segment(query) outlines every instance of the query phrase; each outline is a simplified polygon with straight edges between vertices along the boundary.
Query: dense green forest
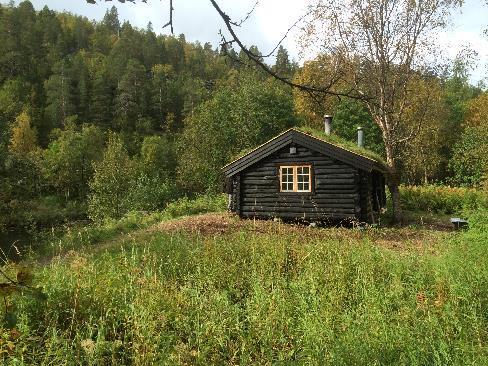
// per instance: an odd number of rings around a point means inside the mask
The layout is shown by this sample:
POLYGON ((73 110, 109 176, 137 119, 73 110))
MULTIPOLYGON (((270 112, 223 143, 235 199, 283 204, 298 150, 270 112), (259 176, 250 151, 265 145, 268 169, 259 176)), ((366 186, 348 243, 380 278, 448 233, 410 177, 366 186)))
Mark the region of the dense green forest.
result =
MULTIPOLYGON (((305 95, 282 84, 251 64, 245 55, 232 49, 215 49, 210 43, 187 42, 183 34, 176 37, 156 34, 149 23, 146 29, 136 29, 126 22, 122 24, 114 6, 99 23, 73 14, 53 12, 46 7, 37 12, 28 0, 17 5, 0 5, 0 229, 12 226, 44 226, 64 221, 85 218, 96 220, 121 217, 129 211, 150 211, 164 208, 168 202, 183 196, 222 190, 220 168, 240 152, 265 141, 288 127, 302 125, 320 128, 323 112, 334 114, 334 132, 344 138, 354 141, 357 126, 366 127, 366 146, 379 153, 383 152, 381 134, 360 102, 344 99, 317 105, 305 95)), ((459 58, 443 75, 421 75, 417 85, 419 99, 430 99, 428 108, 411 111, 412 124, 422 114, 423 122, 416 138, 408 142, 399 153, 403 183, 444 183, 460 186, 481 186, 486 178, 488 162, 488 94, 468 81, 468 66, 459 58)), ((285 48, 279 47, 272 69, 282 75, 300 81, 315 77, 323 58, 319 57, 301 66, 291 60, 285 48)))

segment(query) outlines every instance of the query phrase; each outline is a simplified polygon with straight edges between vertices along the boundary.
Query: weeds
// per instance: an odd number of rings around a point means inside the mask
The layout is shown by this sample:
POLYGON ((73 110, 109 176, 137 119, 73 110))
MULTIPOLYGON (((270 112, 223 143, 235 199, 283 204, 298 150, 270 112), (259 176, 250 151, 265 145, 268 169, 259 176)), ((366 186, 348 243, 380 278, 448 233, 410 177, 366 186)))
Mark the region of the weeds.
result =
POLYGON ((448 214, 459 213, 466 210, 484 210, 488 211, 488 193, 483 191, 470 188, 453 187, 445 186, 432 186, 404 186, 400 187, 402 207, 407 210, 418 210, 439 213, 444 213, 448 214))
POLYGON ((20 315, 17 330, 20 335, 9 344, 7 364, 41 364, 134 365, 175 364, 186 365, 229 364, 403 365, 485 365, 488 361, 488 272, 487 251, 488 235, 486 218, 482 213, 469 219, 473 224, 468 232, 458 233, 439 245, 436 255, 414 251, 400 253, 374 244, 372 236, 351 231, 351 236, 322 237, 304 234, 303 230, 253 230, 243 225, 238 231, 209 235, 179 231, 168 233, 155 233, 145 242, 127 241, 120 249, 94 254, 75 253, 36 272, 36 282, 45 288, 48 300, 40 305, 21 297, 17 306, 20 315))

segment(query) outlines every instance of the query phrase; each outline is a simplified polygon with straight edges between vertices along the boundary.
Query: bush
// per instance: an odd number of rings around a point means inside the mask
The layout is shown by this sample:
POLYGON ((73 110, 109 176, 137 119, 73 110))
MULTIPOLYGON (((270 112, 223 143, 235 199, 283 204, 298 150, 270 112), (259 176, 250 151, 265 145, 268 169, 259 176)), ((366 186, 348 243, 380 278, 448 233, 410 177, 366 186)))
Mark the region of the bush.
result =
POLYGON ((141 160, 130 158, 122 141, 118 136, 113 134, 109 138, 108 145, 102 160, 94 164, 94 175, 90 183, 91 193, 89 199, 89 217, 96 221, 102 221, 106 219, 117 219, 122 217, 130 211, 150 211, 163 209, 168 202, 176 197, 177 193, 175 185, 167 178, 162 165, 156 168, 160 170, 150 169, 156 162, 157 158, 163 158, 161 146, 165 141, 156 139, 152 141, 147 139, 144 142, 141 160))
POLYGON ((120 137, 114 134, 109 136, 108 144, 101 161, 94 163, 94 174, 93 179, 89 183, 91 191, 89 199, 89 215, 93 220, 100 221, 106 218, 120 218, 131 209, 127 206, 127 194, 132 186, 132 182, 136 175, 136 169, 133 162, 129 157, 124 145, 120 137))
POLYGON ((401 186, 400 189, 402 207, 408 210, 417 211, 415 210, 427 211, 437 213, 441 213, 450 214, 466 210, 488 209, 488 193, 483 191, 467 188, 427 185, 429 186, 401 186))
POLYGON ((168 215, 171 217, 176 217, 211 212, 225 211, 227 207, 227 202, 225 193, 218 195, 202 195, 190 200, 188 197, 184 197, 176 201, 169 204, 164 211, 168 215))
POLYGON ((177 196, 177 190, 174 184, 171 184, 168 180, 164 181, 158 177, 152 177, 142 174, 135 178, 130 187, 124 200, 126 208, 126 212, 134 210, 147 211, 152 211, 164 208, 167 202, 169 202, 177 196))
POLYGON ((480 186, 483 179, 483 175, 488 171, 488 130, 484 125, 472 127, 467 127, 463 133, 460 139, 455 145, 453 149, 453 155, 449 163, 449 167, 452 171, 454 175, 451 179, 452 184, 467 186, 480 186))

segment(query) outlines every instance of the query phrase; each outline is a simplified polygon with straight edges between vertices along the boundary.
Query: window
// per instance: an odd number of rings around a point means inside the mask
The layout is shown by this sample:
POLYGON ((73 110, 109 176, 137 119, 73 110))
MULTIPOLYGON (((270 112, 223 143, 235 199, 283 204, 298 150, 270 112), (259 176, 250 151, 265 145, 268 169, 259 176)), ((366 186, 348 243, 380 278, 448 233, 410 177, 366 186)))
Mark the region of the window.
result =
POLYGON ((311 165, 297 165, 295 166, 280 166, 280 192, 311 192, 311 165))

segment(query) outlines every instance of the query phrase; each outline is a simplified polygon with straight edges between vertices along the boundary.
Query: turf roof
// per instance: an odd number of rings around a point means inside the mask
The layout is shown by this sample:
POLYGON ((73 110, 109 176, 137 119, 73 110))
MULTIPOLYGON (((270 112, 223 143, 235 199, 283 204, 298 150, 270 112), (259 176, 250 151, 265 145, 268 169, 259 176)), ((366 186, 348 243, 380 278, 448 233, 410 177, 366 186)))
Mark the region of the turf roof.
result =
POLYGON ((385 168, 387 168, 387 164, 383 158, 378 154, 370 150, 363 147, 359 147, 356 143, 350 141, 333 134, 328 135, 325 132, 310 128, 311 127, 296 127, 292 129, 294 129, 318 139, 334 145, 364 157, 375 161, 380 164, 385 168))
MULTIPOLYGON (((273 139, 291 130, 295 130, 310 136, 316 139, 323 141, 371 160, 377 162, 383 169, 387 170, 387 165, 383 158, 378 154, 368 149, 360 147, 356 144, 350 141, 344 139, 334 134, 328 135, 324 132, 308 127, 295 127, 285 131, 273 138, 273 139)), ((257 147, 249 148, 241 150, 239 153, 233 156, 232 161, 233 162, 240 159, 261 146, 267 144, 270 140, 257 147)), ((231 165, 230 163, 225 166, 231 165)))

